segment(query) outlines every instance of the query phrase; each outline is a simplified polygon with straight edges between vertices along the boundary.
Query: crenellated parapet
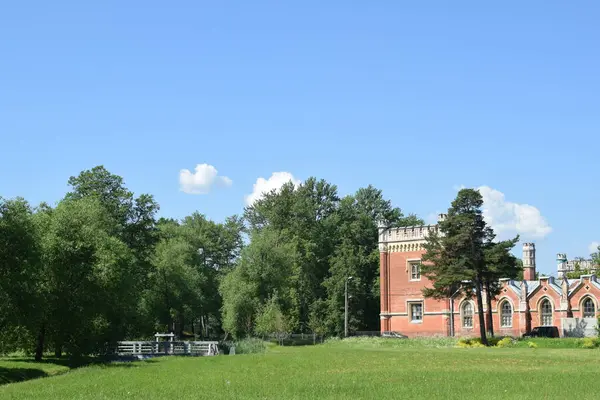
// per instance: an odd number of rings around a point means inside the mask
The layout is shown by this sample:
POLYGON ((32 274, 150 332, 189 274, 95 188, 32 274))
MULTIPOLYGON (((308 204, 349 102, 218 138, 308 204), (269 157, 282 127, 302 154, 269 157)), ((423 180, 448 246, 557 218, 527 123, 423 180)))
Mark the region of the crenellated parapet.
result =
POLYGON ((400 242, 422 240, 426 239, 430 232, 434 231, 438 232, 438 225, 428 225, 426 226, 415 226, 411 227, 391 228, 388 229, 381 234, 379 240, 381 242, 385 242, 389 243, 394 242, 400 242))
MULTIPOLYGON (((410 252, 422 250, 428 236, 433 232, 440 233, 438 224, 432 225, 415 226, 394 228, 395 227, 389 227, 382 221, 378 222, 379 240, 379 246, 380 252, 410 252)), ((447 215, 441 213, 438 217, 438 221, 443 221, 447 215)))

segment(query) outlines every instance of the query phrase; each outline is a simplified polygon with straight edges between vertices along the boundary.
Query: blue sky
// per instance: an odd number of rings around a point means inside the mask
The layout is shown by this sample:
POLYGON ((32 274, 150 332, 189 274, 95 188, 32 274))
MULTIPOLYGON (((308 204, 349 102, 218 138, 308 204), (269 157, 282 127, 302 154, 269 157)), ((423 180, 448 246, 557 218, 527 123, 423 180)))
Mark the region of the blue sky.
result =
POLYGON ((566 252, 569 257, 588 256, 590 243, 600 240, 598 173, 600 169, 600 51, 600 3, 593 1, 509 1, 497 3, 474 1, 371 2, 179 1, 76 2, 59 0, 7 2, 0 13, 0 196, 23 196, 32 202, 57 201, 65 192, 68 177, 100 163, 125 178, 132 191, 153 193, 162 206, 161 215, 181 217, 197 210, 217 220, 241 211, 258 178, 269 179, 275 171, 299 180, 315 175, 338 185, 341 195, 350 193, 372 183, 403 210, 427 217, 447 209, 459 186, 485 187, 487 211, 505 236, 517 232, 537 244, 538 270, 555 273, 555 253, 566 252), (209 192, 191 195, 180 189, 180 170, 187 169, 192 175, 199 164, 213 165, 219 175, 211 181, 211 167, 199 169, 205 180, 184 179, 188 191, 209 192))

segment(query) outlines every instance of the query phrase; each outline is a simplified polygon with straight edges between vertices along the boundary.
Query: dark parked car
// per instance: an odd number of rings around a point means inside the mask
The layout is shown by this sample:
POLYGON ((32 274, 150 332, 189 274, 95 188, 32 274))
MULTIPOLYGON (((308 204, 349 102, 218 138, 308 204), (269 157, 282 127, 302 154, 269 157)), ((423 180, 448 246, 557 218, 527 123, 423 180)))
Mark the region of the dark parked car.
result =
POLYGON ((560 337, 559 331, 557 327, 555 326, 540 326, 538 327, 534 327, 529 334, 524 334, 523 337, 537 337, 556 338, 560 337))
POLYGON ((408 337, 398 332, 392 331, 383 331, 381 335, 382 337, 395 338, 400 338, 404 339, 408 337))

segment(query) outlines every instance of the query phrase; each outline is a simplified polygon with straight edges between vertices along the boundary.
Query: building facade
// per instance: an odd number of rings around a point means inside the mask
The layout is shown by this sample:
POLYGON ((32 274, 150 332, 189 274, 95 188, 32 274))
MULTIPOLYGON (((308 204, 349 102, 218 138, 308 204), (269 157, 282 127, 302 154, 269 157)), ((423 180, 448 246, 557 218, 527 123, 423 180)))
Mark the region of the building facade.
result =
POLYGON ((593 260, 589 259, 587 260, 583 259, 569 260, 567 259, 567 255, 563 253, 559 253, 557 256, 557 268, 558 278, 562 278, 568 275, 567 273, 575 271, 578 269, 581 271, 588 271, 593 274, 597 273, 596 272, 596 266, 593 260))
MULTIPOLYGON (((396 331, 409 337, 424 336, 479 336, 478 311, 476 301, 459 295, 440 300, 423 297, 422 290, 431 283, 427 278, 421 275, 421 258, 425 252, 423 245, 429 232, 438 230, 438 225, 392 228, 379 225, 381 315, 381 332, 396 331)), ((492 313, 494 332, 499 335, 521 336, 537 326, 557 326, 562 336, 595 336, 596 318, 600 296, 600 284, 595 275, 586 275, 576 279, 562 279, 556 280, 552 277, 542 277, 536 280, 535 244, 526 242, 523 246, 523 281, 501 279, 501 294, 492 300, 492 313)), ((440 214, 439 219, 443 219, 446 215, 440 214)), ((484 292, 484 312, 486 302, 484 292)))

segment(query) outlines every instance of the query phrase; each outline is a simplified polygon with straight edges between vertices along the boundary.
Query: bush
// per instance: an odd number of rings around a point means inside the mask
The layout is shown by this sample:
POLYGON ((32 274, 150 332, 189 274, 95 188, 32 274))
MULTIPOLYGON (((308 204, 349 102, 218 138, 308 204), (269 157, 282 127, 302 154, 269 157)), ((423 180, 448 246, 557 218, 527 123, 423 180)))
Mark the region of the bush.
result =
POLYGON ((233 343, 228 347, 235 347, 235 354, 251 354, 262 353, 266 352, 267 348, 267 343, 261 339, 253 338, 246 338, 233 343))
POLYGON ((481 338, 462 338, 458 341, 457 346, 461 348, 479 348, 484 347, 486 346, 481 343, 481 338))
POLYGON ((531 348, 538 348, 538 345, 535 343, 530 341, 528 342, 527 343, 528 347, 531 348))
POLYGON ((509 337, 505 337, 503 338, 497 342, 496 346, 504 348, 505 347, 511 347, 513 344, 513 339, 509 337))
POLYGON ((596 348, 600 346, 600 340, 597 338, 584 338, 581 343, 581 347, 585 348, 586 349, 591 349, 596 348))
MULTIPOLYGON (((457 346, 461 348, 477 348, 486 347, 481 342, 481 338, 462 338, 458 341, 457 346)), ((488 338, 488 343, 490 347, 510 347, 515 343, 511 337, 498 338, 500 337, 494 337, 492 338, 488 338)))

